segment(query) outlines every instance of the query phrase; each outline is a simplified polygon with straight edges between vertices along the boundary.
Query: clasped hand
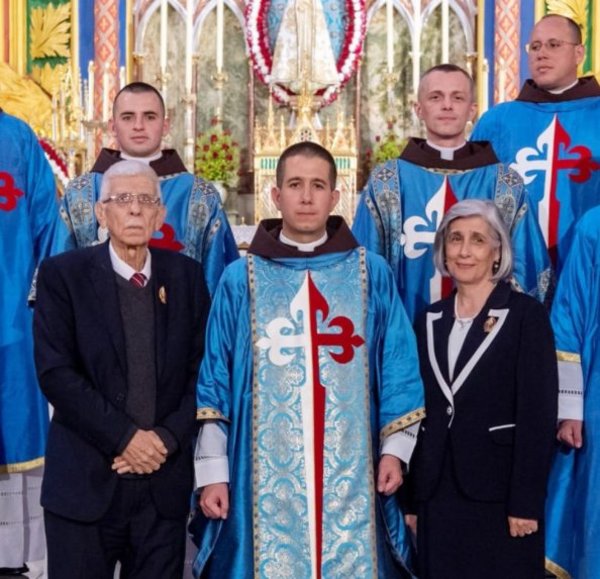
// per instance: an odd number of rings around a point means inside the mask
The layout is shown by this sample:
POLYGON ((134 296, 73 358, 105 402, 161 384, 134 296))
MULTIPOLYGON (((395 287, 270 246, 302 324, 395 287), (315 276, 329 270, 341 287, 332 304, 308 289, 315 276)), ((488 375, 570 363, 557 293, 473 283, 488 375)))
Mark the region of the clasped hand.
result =
POLYGON ((149 474, 158 470, 166 460, 168 451, 160 437, 153 431, 137 430, 122 453, 122 454, 114 458, 111 468, 119 474, 133 473, 138 474, 149 474))

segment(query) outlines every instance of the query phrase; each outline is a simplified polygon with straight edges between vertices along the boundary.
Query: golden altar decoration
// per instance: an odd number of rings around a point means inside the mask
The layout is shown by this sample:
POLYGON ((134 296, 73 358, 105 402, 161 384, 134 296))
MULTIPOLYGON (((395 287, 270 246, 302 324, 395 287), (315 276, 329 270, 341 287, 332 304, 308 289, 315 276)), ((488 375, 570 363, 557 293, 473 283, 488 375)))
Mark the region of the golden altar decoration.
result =
POLYGON ((293 100, 291 115, 295 115, 295 124, 291 127, 285 122, 282 114, 276 122, 272 97, 269 102, 266 124, 255 123, 253 156, 254 160, 254 210, 256 223, 262 219, 278 217, 279 213, 271 198, 271 191, 275 184, 275 174, 277 162, 280 155, 287 147, 298 142, 313 141, 327 148, 333 155, 338 170, 337 187, 340 192, 340 200, 333 213, 343 216, 348 223, 352 223, 358 197, 356 189, 357 175, 357 154, 356 133, 354 119, 346 120, 343 112, 338 111, 335 126, 331 127, 329 122, 322 128, 318 126, 317 116, 318 102, 308 89, 308 83, 304 80, 300 94, 293 100))

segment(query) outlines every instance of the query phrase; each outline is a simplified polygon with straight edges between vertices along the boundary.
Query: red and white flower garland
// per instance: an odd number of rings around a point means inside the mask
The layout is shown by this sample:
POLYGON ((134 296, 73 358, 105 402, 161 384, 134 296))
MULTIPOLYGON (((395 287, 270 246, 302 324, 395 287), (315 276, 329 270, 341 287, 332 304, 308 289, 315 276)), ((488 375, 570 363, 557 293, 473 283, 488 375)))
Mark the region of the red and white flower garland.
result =
POLYGON ((54 146, 50 141, 44 138, 40 138, 39 142, 51 167, 54 174, 59 180, 63 187, 67 186, 70 180, 68 173, 67 163, 62 154, 54 146))
MULTIPOLYGON (((366 30, 366 19, 365 0, 346 0, 348 28, 344 37, 344 41, 337 64, 339 82, 338 86, 331 86, 318 93, 322 96, 322 106, 326 106, 336 99, 339 91, 353 75, 359 63, 363 48, 363 43, 366 30)), ((263 83, 270 85, 271 81, 270 74, 272 66, 272 54, 268 41, 267 16, 271 0, 250 0, 246 9, 247 39, 251 57, 255 71, 263 83)), ((273 84, 273 96, 280 102, 288 104, 293 93, 278 85, 273 84)))

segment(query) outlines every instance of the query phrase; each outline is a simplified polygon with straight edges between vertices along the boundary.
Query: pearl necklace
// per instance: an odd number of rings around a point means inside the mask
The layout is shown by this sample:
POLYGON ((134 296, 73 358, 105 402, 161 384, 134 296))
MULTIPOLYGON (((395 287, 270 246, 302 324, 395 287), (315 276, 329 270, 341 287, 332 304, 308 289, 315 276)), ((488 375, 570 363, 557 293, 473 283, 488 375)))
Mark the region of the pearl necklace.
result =
POLYGON ((459 317, 458 311, 457 296, 455 296, 454 305, 454 312, 455 320, 458 324, 458 328, 462 330, 469 328, 472 323, 475 316, 469 317, 459 317))

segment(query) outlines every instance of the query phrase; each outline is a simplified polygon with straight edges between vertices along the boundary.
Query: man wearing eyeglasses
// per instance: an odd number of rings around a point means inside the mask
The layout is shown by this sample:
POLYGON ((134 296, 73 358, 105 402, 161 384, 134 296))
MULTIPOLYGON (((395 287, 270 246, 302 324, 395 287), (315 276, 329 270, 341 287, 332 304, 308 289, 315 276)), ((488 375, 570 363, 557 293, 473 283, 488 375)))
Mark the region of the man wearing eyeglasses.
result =
POLYGON ((99 223, 109 231, 109 241, 80 251, 67 252, 43 262, 38 279, 38 295, 34 318, 35 358, 40 386, 54 410, 49 432, 41 500, 47 537, 49 579, 76 577, 112 579, 117 561, 121 562, 121 576, 160 579, 182 577, 185 546, 185 526, 193 483, 191 446, 195 431, 195 389, 199 362, 203 352, 204 328, 210 300, 201 265, 188 257, 148 246, 154 232, 160 230, 165 218, 158 179, 152 168, 139 161, 123 161, 106 170, 95 211, 99 223))
POLYGON ((149 164, 159 175, 163 199, 168 212, 167 219, 149 242, 151 246, 180 252, 202 262, 206 280, 211 294, 215 290, 221 274, 226 265, 239 257, 237 247, 218 194, 212 185, 188 172, 175 149, 161 150, 162 138, 169 132, 169 122, 165 115, 165 106, 161 95, 154 87, 142 82, 134 82, 121 89, 114 100, 112 118, 109 122, 109 128, 120 150, 103 148, 91 171, 76 178, 67 187, 62 204, 63 214, 71 228, 70 247, 86 247, 106 239, 106 230, 99 225, 93 207, 98 198, 103 176, 108 168, 124 159, 136 159, 149 164))
POLYGON ((586 210, 600 202, 600 86, 593 76, 578 78, 578 67, 585 57, 581 28, 572 20, 560 15, 546 15, 534 26, 527 49, 531 79, 527 79, 516 101, 497 105, 484 114, 477 124, 472 136, 473 140, 490 140, 501 161, 508 163, 522 176, 528 190, 546 242, 559 274, 569 247, 574 223, 586 210))

